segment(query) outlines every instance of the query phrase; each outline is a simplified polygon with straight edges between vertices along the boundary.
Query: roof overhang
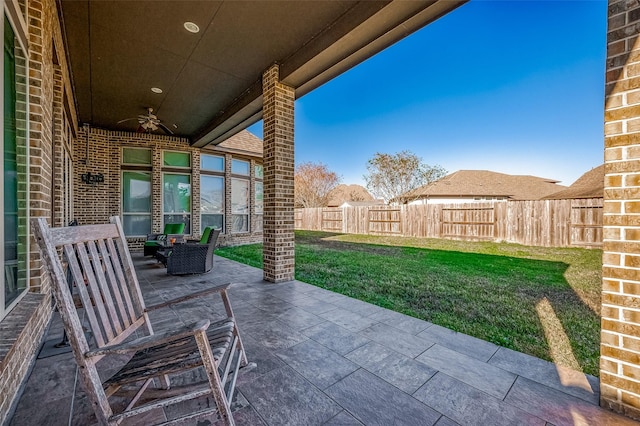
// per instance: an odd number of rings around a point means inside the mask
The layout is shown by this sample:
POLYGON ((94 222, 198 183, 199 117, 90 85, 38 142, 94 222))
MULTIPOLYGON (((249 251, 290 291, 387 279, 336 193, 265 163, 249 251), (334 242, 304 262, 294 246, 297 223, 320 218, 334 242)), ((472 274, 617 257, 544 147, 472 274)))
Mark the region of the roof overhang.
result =
POLYGON ((120 121, 138 116, 151 107, 159 119, 177 135, 188 138, 195 147, 217 144, 262 118, 262 73, 274 63, 279 64, 281 82, 295 89, 296 99, 300 97, 461 5, 468 0, 393 1, 247 1, 138 1, 134 2, 61 0, 64 24, 80 122, 107 129, 136 131, 138 120, 120 121), (202 29, 196 34, 188 33, 182 25, 188 21, 194 22, 202 29), (163 94, 151 93, 151 87, 162 87, 163 94))

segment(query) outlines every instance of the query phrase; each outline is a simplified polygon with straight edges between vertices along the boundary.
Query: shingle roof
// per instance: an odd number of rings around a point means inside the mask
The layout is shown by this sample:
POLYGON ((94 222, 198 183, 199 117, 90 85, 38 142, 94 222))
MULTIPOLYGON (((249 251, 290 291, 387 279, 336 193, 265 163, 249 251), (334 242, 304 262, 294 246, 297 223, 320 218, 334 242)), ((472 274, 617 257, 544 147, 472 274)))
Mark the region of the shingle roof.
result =
POLYGON ((566 199, 589 198, 602 198, 604 195, 604 165, 601 165, 585 173, 566 189, 559 191, 544 198, 548 199, 566 199))
POLYGON ((359 207, 376 206, 385 205, 384 200, 378 199, 374 199, 376 200, 362 201, 345 201, 341 204, 339 205, 344 205, 345 203, 353 207, 359 207))
POLYGON ((483 170, 461 170, 448 175, 437 181, 409 192, 400 198, 409 199, 439 197, 505 197, 516 200, 533 200, 542 198, 566 188, 557 184, 557 180, 550 179, 527 175, 512 175, 483 170))
POLYGON ((370 201, 374 200, 373 196, 361 185, 354 184, 348 185, 344 184, 340 184, 329 193, 329 199, 328 206, 340 206, 346 201, 355 199, 363 201, 370 201))
POLYGON ((257 154, 262 157, 263 153, 263 141, 253 134, 246 130, 242 130, 242 131, 220 143, 216 147, 222 150, 235 151, 242 151, 248 153, 257 154))

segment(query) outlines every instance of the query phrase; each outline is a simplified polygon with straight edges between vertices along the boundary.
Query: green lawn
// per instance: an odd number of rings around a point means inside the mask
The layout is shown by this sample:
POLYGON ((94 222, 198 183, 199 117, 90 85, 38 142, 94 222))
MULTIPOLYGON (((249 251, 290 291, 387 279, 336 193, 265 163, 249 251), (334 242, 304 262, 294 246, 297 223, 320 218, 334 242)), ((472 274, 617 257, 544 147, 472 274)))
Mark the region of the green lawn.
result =
MULTIPOLYGON (((519 351, 598 376, 600 318, 601 250, 545 248, 502 243, 470 242, 414 238, 335 234, 320 232, 296 231, 296 279, 400 312, 519 351)), ((217 249, 216 254, 258 267, 262 267, 262 244, 217 249)))

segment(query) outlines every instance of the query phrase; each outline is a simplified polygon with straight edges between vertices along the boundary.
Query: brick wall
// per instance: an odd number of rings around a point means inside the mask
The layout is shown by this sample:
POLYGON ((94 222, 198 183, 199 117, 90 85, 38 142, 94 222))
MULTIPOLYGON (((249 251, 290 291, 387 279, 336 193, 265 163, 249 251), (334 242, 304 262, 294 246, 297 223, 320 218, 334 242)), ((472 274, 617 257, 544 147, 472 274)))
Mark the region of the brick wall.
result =
POLYGON ((0 424, 5 424, 6 416, 8 414, 21 385, 30 366, 43 337, 43 331, 48 324, 50 317, 50 298, 40 294, 28 293, 2 322, 3 329, 0 333, 0 424))
POLYGON ((55 142, 53 145, 53 154, 54 164, 59 167, 54 167, 52 179, 53 184, 52 188, 53 192, 52 207, 53 216, 52 221, 52 226, 61 226, 65 225, 62 213, 61 202, 64 198, 63 175, 64 171, 59 165, 60 160, 63 156, 64 146, 62 126, 63 118, 63 83, 62 85, 63 76, 60 67, 54 64, 53 116, 53 127, 54 131, 53 138, 55 142))
POLYGON ((295 90, 279 82, 279 69, 276 64, 263 73, 263 124, 264 152, 263 156, 264 170, 264 208, 263 229, 264 239, 263 260, 264 280, 278 282, 292 280, 294 276, 295 254, 294 219, 294 108, 295 90))
POLYGON ((601 405, 635 418, 640 418, 640 180, 640 46, 638 38, 640 31, 640 3, 623 0, 610 0, 609 5, 609 15, 607 41, 606 94, 605 115, 605 175, 603 279, 601 349, 601 405))
MULTIPOLYGON (((30 174, 29 178, 30 210, 30 217, 51 217, 52 207, 51 201, 53 184, 52 173, 53 146, 52 141, 52 113, 53 103, 54 73, 52 43, 52 28, 57 24, 56 7, 52 0, 28 1, 30 57, 29 64, 29 130, 30 174)), ((47 292, 48 288, 35 243, 32 239, 31 283, 31 292, 47 292)))

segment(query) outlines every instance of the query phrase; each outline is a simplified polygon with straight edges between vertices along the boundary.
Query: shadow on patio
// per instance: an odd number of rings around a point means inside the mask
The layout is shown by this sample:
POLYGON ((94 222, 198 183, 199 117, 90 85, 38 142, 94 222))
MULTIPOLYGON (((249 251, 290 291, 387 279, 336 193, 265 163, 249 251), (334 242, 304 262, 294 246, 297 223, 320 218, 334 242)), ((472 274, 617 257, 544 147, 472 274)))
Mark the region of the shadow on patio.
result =
MULTIPOLYGON (((558 426, 580 424, 620 425, 637 423, 598 407, 598 379, 557 366, 551 363, 416 319, 297 281, 273 285, 262 281, 262 270, 217 257, 213 273, 189 277, 167 276, 163 268, 152 259, 133 254, 139 278, 147 304, 159 302, 192 291, 204 282, 220 284, 232 281, 231 299, 250 361, 257 362, 257 368, 240 375, 233 407, 236 423, 242 425, 453 425, 457 424, 498 425, 527 424, 544 425, 548 422, 558 426)), ((10 424, 15 425, 52 424, 90 425, 97 421, 76 379, 75 366, 71 353, 52 355, 45 350, 37 360, 10 424)), ((167 309, 152 317, 154 328, 160 332, 164 325, 222 316, 223 309, 212 300, 197 300, 181 305, 179 311, 167 309)), ((127 424, 150 424, 170 420, 186 410, 194 412, 209 406, 209 401, 205 398, 130 419, 127 424)), ((45 340, 55 343, 61 339, 61 325, 56 315, 45 340)), ((188 424, 215 424, 215 418, 201 418, 188 424)))

